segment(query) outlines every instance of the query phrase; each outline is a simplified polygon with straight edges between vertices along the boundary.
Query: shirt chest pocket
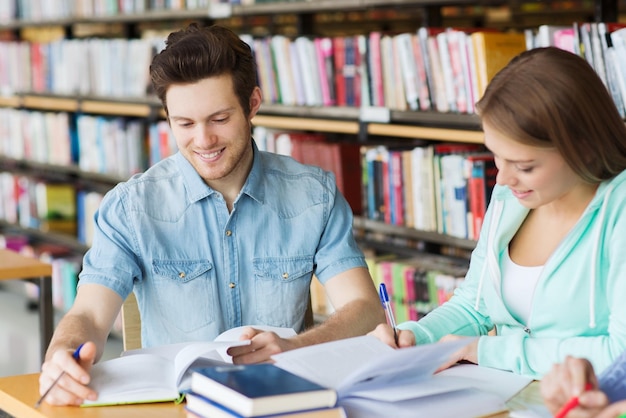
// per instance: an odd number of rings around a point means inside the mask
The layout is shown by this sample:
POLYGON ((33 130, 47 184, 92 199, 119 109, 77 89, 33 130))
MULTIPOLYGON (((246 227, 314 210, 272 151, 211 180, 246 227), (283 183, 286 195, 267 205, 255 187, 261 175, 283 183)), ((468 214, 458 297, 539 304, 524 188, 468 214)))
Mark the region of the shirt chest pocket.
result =
POLYGON ((184 332, 194 331, 209 324, 214 321, 219 305, 215 299, 217 294, 215 274, 213 264, 207 260, 196 261, 192 260, 153 260, 153 268, 154 288, 164 320, 184 332))
POLYGON ((301 257, 284 257, 258 258, 253 260, 255 280, 255 286, 257 306, 257 320, 262 324, 300 329, 308 303, 310 284, 314 269, 313 256, 303 256, 301 257))

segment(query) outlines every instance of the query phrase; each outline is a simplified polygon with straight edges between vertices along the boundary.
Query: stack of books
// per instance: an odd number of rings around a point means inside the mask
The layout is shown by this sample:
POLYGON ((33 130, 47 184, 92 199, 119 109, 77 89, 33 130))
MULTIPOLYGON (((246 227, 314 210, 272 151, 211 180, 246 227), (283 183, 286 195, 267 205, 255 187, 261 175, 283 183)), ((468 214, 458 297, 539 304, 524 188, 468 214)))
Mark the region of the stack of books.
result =
POLYGON ((258 417, 279 416, 284 418, 297 417, 345 418, 346 415, 342 407, 337 406, 337 393, 334 389, 325 387, 270 364, 255 364, 253 365, 228 365, 193 369, 191 381, 191 391, 186 394, 186 406, 188 417, 213 418, 258 417))

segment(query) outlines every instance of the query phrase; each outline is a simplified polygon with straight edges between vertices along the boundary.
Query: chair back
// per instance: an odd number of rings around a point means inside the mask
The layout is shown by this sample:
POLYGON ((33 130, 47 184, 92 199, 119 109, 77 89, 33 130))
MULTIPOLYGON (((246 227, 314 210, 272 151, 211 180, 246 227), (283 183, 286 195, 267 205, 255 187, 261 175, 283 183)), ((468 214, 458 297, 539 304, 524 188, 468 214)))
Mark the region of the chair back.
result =
POLYGON ((122 316, 123 349, 126 351, 128 350, 137 349, 142 347, 141 336, 141 319, 135 295, 132 291, 123 304, 121 312, 122 316))

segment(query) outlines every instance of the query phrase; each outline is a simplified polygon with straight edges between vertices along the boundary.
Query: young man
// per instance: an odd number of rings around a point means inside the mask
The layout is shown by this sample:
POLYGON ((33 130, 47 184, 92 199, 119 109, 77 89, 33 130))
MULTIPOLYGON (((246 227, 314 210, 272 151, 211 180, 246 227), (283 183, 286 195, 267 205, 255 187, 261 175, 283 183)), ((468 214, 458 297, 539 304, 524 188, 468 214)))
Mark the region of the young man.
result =
POLYGON ((250 328, 243 336, 252 340, 250 346, 230 348, 235 364, 269 361, 270 355, 302 346, 364 334, 386 319, 362 255, 353 238, 351 208, 337 190, 333 175, 316 168, 300 164, 289 158, 258 151, 251 137, 251 121, 262 103, 251 49, 231 31, 218 26, 204 27, 193 25, 170 35, 165 49, 155 57, 150 69, 154 89, 163 104, 180 152, 114 188, 104 199, 95 218, 95 239, 85 258, 75 303, 59 324, 47 352, 40 379, 40 393, 44 392, 61 372, 66 372, 45 400, 54 405, 77 405, 98 395, 88 387, 90 366, 100 358, 106 338, 125 298, 134 288, 142 317, 142 342, 147 346, 194 340, 211 340, 228 328, 257 324, 290 327, 301 332, 313 273, 323 283, 336 312, 325 323, 289 339, 250 328), (71 353, 83 343, 78 363, 71 353))

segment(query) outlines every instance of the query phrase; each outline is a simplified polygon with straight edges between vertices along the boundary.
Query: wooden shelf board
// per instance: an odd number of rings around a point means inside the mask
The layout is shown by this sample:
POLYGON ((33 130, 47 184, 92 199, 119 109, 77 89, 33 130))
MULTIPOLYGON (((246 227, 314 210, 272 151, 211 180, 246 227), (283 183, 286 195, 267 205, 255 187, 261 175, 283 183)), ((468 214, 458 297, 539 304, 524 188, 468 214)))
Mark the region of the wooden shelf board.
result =
POLYGON ((304 118, 283 117, 263 115, 256 115, 253 120, 254 125, 277 129, 310 130, 321 132, 341 133, 350 134, 357 134, 359 130, 358 122, 352 121, 342 121, 304 118))
POLYGON ((148 117, 151 113, 151 107, 147 104, 139 104, 115 102, 85 100, 82 102, 80 107, 83 112, 113 115, 119 115, 141 117, 148 117))
POLYGON ((379 221, 375 221, 361 216, 355 216, 353 220, 353 228, 379 232, 383 234, 413 239, 436 244, 452 246, 464 249, 474 250, 476 243, 475 241, 429 231, 424 231, 397 225, 387 224, 379 221))
POLYGON ((453 129, 425 127, 418 126, 398 125, 372 123, 368 125, 368 134, 373 135, 397 137, 403 138, 422 139, 444 141, 472 143, 484 143, 484 135, 482 131, 461 130, 453 129))
POLYGON ((3 107, 11 107, 15 108, 19 107, 20 103, 20 98, 17 96, 0 96, 0 106, 3 107))
POLYGON ((33 96, 25 95, 22 100, 22 107, 44 110, 75 112, 79 110, 78 100, 74 99, 56 97, 42 96, 33 96))

